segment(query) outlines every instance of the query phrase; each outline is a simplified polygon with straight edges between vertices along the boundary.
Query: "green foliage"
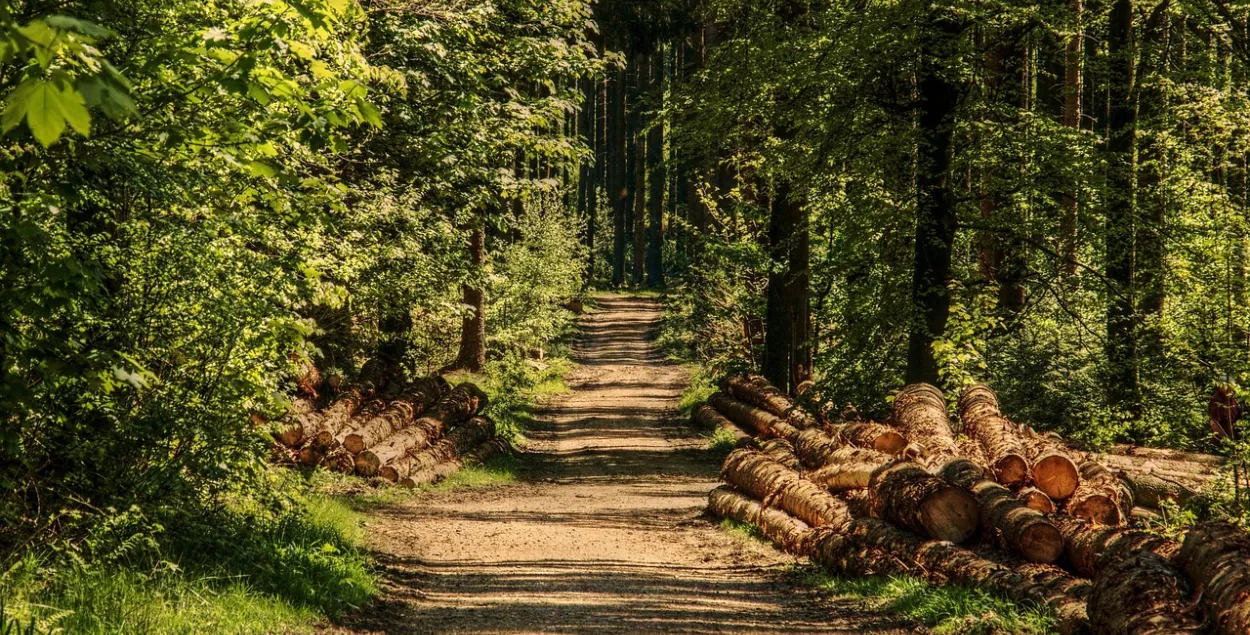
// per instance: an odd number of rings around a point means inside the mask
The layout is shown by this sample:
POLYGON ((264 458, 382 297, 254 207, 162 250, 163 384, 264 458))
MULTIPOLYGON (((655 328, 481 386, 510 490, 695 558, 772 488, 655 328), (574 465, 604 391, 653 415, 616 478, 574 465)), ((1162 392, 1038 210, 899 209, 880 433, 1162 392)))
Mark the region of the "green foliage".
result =
POLYGON ((840 597, 862 599, 870 606, 908 617, 930 628, 935 635, 1042 635, 1053 632, 1053 618, 1045 610, 1021 607, 1017 604, 984 590, 956 585, 933 586, 919 579, 905 576, 877 576, 846 578, 829 574, 815 567, 805 567, 795 572, 801 582, 840 597))

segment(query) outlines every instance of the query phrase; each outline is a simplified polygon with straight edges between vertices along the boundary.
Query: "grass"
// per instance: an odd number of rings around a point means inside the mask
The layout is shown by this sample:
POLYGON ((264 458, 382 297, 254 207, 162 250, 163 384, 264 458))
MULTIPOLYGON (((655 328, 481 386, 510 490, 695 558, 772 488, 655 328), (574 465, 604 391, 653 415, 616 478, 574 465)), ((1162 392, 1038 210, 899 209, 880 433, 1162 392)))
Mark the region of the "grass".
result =
POLYGON ((718 527, 728 534, 740 540, 754 542, 760 542, 768 544, 772 544, 762 533, 758 526, 750 523, 745 523, 731 519, 722 519, 718 527))
POLYGON ((875 576, 852 578, 833 575, 813 565, 805 565, 792 572, 803 585, 814 587, 838 597, 862 600, 868 606, 912 619, 932 629, 933 635, 1042 635, 1053 632, 1053 618, 1046 610, 1021 606, 986 590, 958 585, 932 585, 921 579, 909 576, 875 576))
POLYGON ((0 576, 0 592, 10 624, 33 626, 33 633, 135 633, 142 634, 311 632, 316 623, 367 603, 379 593, 368 560, 359 547, 362 531, 359 516, 342 502, 319 496, 287 501, 295 507, 276 512, 201 510, 155 523, 133 509, 95 520, 85 539, 37 554, 28 553, 0 576))
POLYGON ((732 431, 723 428, 718 428, 704 435, 707 440, 707 448, 714 456, 725 457, 737 447, 737 439, 732 431))

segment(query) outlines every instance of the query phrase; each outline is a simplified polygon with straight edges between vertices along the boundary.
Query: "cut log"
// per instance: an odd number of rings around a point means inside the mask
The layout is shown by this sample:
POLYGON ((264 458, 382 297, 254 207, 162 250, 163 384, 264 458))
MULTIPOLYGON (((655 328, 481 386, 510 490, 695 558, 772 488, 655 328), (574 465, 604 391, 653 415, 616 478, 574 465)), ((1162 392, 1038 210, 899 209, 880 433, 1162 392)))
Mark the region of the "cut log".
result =
POLYGON ((736 400, 723 393, 714 393, 708 398, 707 403, 712 406, 715 410, 741 428, 758 435, 767 436, 772 435, 772 429, 779 420, 777 416, 761 408, 736 400))
POLYGON ((850 517, 846 503, 825 491, 816 484, 801 478, 797 473, 758 451, 745 448, 733 451, 726 459, 722 469, 722 479, 734 486, 740 491, 760 500, 767 506, 777 506, 814 527, 845 523, 850 517))
MULTIPOLYGON (((416 420, 416 416, 428 408, 423 417, 439 421, 444 426, 466 419, 485 407, 487 402, 485 394, 473 384, 465 382, 446 394, 440 394, 445 381, 440 378, 416 382, 403 393, 407 399, 393 401, 382 411, 358 427, 344 434, 340 442, 349 452, 356 455, 409 426, 416 420)), ((394 444, 412 448, 411 443, 401 439, 394 444)))
POLYGON ((1178 461, 1101 453, 1090 453, 1089 457, 1111 469, 1123 471, 1132 474, 1151 474, 1171 479, 1177 479, 1188 482, 1205 483, 1220 475, 1221 468, 1201 463, 1189 463, 1178 461))
POLYGON ((1008 487, 1019 487, 1030 479, 1029 466, 1025 458, 1026 450, 1017 428, 1001 414, 997 398, 993 391, 984 385, 975 385, 965 391, 960 397, 958 407, 960 417, 964 424, 963 433, 977 441, 985 450, 989 465, 994 474, 995 480, 1008 487))
POLYGON ((938 583, 955 583, 993 588, 1016 601, 1047 605, 1054 611, 1060 633, 1071 635, 1089 632, 1084 601, 1063 591, 1080 585, 1057 568, 1043 565, 1015 566, 992 561, 947 541, 926 540, 884 521, 875 519, 855 519, 840 529, 815 529, 809 540, 812 559, 825 566, 854 573, 911 573, 938 583))
POLYGON ((474 417, 469 420, 453 428, 442 438, 425 450, 400 457, 381 467, 378 473, 384 479, 395 482, 413 472, 432 469, 438 464, 452 460, 485 442, 495 434, 495 424, 486 417, 474 417))
POLYGON ((1100 635, 1164 635, 1205 632, 1186 606, 1187 589, 1167 560, 1153 553, 1142 552, 1108 565, 1095 579, 1088 601, 1087 612, 1093 630, 1100 635))
POLYGON ((1093 577, 1112 564, 1126 559, 1139 552, 1149 552, 1171 560, 1180 549, 1180 545, 1174 541, 1147 532, 1100 525, 1061 514, 1056 514, 1049 517, 1062 534, 1065 542, 1064 551, 1075 573, 1088 577, 1093 577))
POLYGON ((1038 489, 1033 487, 1024 487, 1017 494, 1017 499, 1021 501, 1025 506, 1043 513, 1052 513, 1056 511, 1054 503, 1045 493, 1038 489))
POLYGON ((872 497, 873 515, 932 538, 959 543, 966 541, 975 533, 978 525, 979 508, 977 500, 964 489, 949 484, 937 478, 918 465, 909 461, 900 461, 872 472, 869 487, 872 497))
POLYGON ((801 458, 809 465, 819 465, 815 469, 804 472, 803 476, 829 490, 836 492, 869 487, 873 473, 892 463, 896 459, 883 453, 867 449, 851 447, 841 447, 824 454, 802 454, 801 458), (818 458, 819 462, 806 460, 809 458, 818 458))
POLYGON ((931 469, 938 469, 947 462, 964 458, 955 440, 955 436, 950 427, 945 402, 940 391, 929 384, 913 384, 903 388, 896 397, 891 417, 892 423, 900 429, 908 442, 917 448, 921 455, 920 462, 931 469))
POLYGON ((753 439, 752 435, 741 428, 717 411, 710 404, 704 403, 698 405, 692 412, 692 421, 698 426, 706 430, 716 430, 721 429, 726 431, 734 437, 735 447, 741 447, 753 439))
POLYGON ((1215 632, 1221 635, 1244 635, 1250 632, 1250 536, 1244 530, 1223 521, 1209 521, 1195 524, 1188 532, 1176 560, 1194 587, 1202 590, 1202 598, 1215 626, 1215 632))
POLYGON ((413 488, 438 482, 454 474, 466 466, 482 464, 494 457, 508 453, 512 450, 502 439, 493 438, 478 446, 464 455, 439 464, 428 470, 413 471, 407 476, 399 480, 399 484, 408 488, 413 488))
POLYGON ((293 400, 288 410, 283 416, 277 430, 274 434, 275 439, 285 446, 292 448, 298 448, 304 441, 306 428, 310 427, 318 416, 315 410, 315 403, 310 399, 301 399, 293 400))
POLYGON ((1197 492, 1181 483, 1156 476, 1152 474, 1121 474, 1120 478, 1128 485, 1133 495, 1133 502, 1139 506, 1157 510, 1161 507, 1164 501, 1169 501, 1179 506, 1183 506, 1193 499, 1198 496, 1197 492))
POLYGON ((736 399, 766 410, 775 416, 784 418, 794 407, 793 401, 781 391, 773 386, 763 377, 756 375, 733 375, 725 378, 721 383, 721 390, 736 399))
POLYGON ((1170 449, 1151 448, 1124 444, 1114 444, 1111 449, 1112 453, 1125 456, 1204 465, 1217 470, 1227 464, 1227 459, 1221 456, 1170 449))
POLYGON ((361 406, 365 398, 365 394, 359 390, 347 390, 337 400, 322 412, 313 425, 306 430, 309 442, 323 449, 331 449, 338 446, 337 434, 351 425, 352 418, 361 406))
POLYGON ((1020 555, 1030 562, 1046 564, 1056 561, 1063 553, 1064 541, 1058 529, 1041 513, 1023 504, 1012 492, 1001 485, 984 477, 984 473, 980 467, 967 461, 953 461, 946 464, 939 473, 946 481, 973 493, 978 506, 980 523, 987 538, 1020 555))
POLYGON ((709 494, 708 510, 717 516, 753 525, 759 528, 762 534, 786 552, 803 556, 807 550, 807 539, 811 532, 810 527, 802 521, 778 509, 764 507, 760 501, 746 496, 723 484, 709 494))
POLYGON ((768 439, 760 444, 760 451, 774 460, 780 463, 789 469, 797 471, 801 468, 799 458, 796 456, 794 447, 790 442, 783 439, 768 439))
POLYGON ((790 397, 772 385, 763 377, 756 375, 739 375, 726 377, 721 386, 722 391, 739 400, 761 408, 801 429, 819 425, 819 421, 804 409, 797 406, 790 397))
POLYGON ((896 429, 877 423, 865 422, 844 423, 824 426, 824 431, 839 442, 892 455, 901 455, 907 445, 906 439, 896 429))
POLYGON ((1133 503, 1132 493, 1126 484, 1099 464, 1091 462, 1081 464, 1080 471, 1082 479, 1078 488, 1065 503, 1065 512, 1074 517, 1113 526, 1125 523, 1131 514, 1133 503))
MULTIPOLYGON (((461 384, 431 407, 427 413, 409 425, 405 424, 397 431, 387 436, 385 440, 356 453, 356 471, 363 476, 377 476, 382 467, 392 463, 407 455, 421 451, 438 439, 446 429, 473 416, 486 402, 485 395, 474 385, 466 382, 461 384)), ((353 438, 350 434, 343 444, 349 451, 353 450, 353 438)), ((354 438, 356 443, 365 444, 371 439, 362 436, 354 438)))
POLYGON ((1040 434, 1026 427, 1021 427, 1021 433, 1025 440, 1025 448, 1035 486, 1056 502, 1065 500, 1075 492, 1079 484, 1080 478, 1076 463, 1068 450, 1062 441, 1051 436, 1040 434))

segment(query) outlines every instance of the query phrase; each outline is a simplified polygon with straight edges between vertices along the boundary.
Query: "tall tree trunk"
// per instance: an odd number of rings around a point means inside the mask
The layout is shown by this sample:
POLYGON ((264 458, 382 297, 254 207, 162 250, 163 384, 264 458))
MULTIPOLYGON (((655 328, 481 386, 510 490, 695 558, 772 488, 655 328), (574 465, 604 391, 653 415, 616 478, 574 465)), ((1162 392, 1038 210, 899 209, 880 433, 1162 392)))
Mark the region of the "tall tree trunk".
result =
MULTIPOLYGON (((594 144, 594 162, 587 194, 587 205, 595 222, 595 226, 592 230, 592 240, 587 258, 588 275, 586 279, 588 284, 594 282, 596 257, 593 241, 593 235, 597 233, 600 203, 599 196, 607 170, 606 165, 609 150, 606 138, 607 126, 607 81, 603 80, 594 82, 595 117, 593 123, 594 144)), ((603 192, 609 191, 604 187, 603 192)))
POLYGON ((612 206, 614 233, 613 239, 612 282, 614 287, 619 287, 624 284, 625 275, 626 218, 628 211, 628 182, 626 178, 626 130, 627 126, 626 105, 626 70, 617 69, 607 87, 609 106, 606 128, 609 163, 606 167, 607 191, 612 206))
POLYGON ((765 325, 765 349, 761 373, 779 390, 792 393, 798 384, 809 377, 811 366, 809 341, 810 329, 809 255, 810 248, 805 206, 794 196, 788 182, 781 180, 773 190, 769 228, 769 247, 772 263, 769 272, 765 325))
POLYGON ((646 124, 642 106, 642 97, 646 90, 647 83, 650 77, 650 55, 638 52, 635 57, 636 64, 634 74, 633 95, 634 99, 630 106, 630 118, 634 145, 632 166, 633 170, 632 203, 633 255, 632 282, 637 285, 643 285, 645 276, 646 223, 646 194, 648 139, 643 130, 646 124))
MULTIPOLYGON (((460 349, 454 368, 472 372, 480 372, 486 364, 485 301, 484 289, 473 284, 464 284, 462 288, 463 304, 472 310, 462 321, 460 349)), ((483 278, 482 269, 485 263, 485 238, 484 219, 478 217, 469 232, 468 249, 470 261, 479 281, 483 278)))
POLYGON ((588 287, 594 277, 594 261, 596 225, 598 212, 595 188, 596 184, 595 174, 599 167, 597 161, 599 142, 596 135, 598 116, 598 82, 590 79, 582 79, 584 98, 583 105, 577 119, 578 134, 582 143, 586 143, 592 154, 591 162, 583 162, 580 167, 578 179, 579 183, 577 206, 579 215, 585 219, 586 226, 584 242, 587 250, 587 260, 583 286, 588 287))
MULTIPOLYGON (((1166 252, 1163 231, 1167 210, 1167 197, 1164 188, 1165 155, 1157 135, 1147 131, 1142 140, 1139 190, 1141 197, 1141 224, 1135 236, 1137 254, 1136 273, 1140 296, 1138 310, 1140 314, 1142 342, 1141 347, 1142 358, 1160 358, 1163 352, 1162 330, 1157 322, 1163 312, 1165 297, 1164 278, 1166 252)), ((1163 71, 1163 62, 1166 52, 1166 39, 1169 28, 1166 11, 1169 2, 1165 0, 1147 23, 1141 47, 1142 66, 1136 72, 1136 83, 1141 86, 1138 99, 1138 122, 1155 130, 1166 130, 1165 122, 1160 120, 1167 111, 1166 96, 1159 82, 1163 71)))
POLYGON ((1105 275, 1112 288, 1108 290, 1106 353, 1108 361, 1108 398, 1111 405, 1137 414, 1139 409, 1138 346, 1139 337, 1135 299, 1135 140, 1137 110, 1134 102, 1133 19, 1133 0, 1115 0, 1111 10, 1108 41, 1109 53, 1109 80, 1112 90, 1109 118, 1110 135, 1106 151, 1108 170, 1106 198, 1106 252, 1105 275))
MULTIPOLYGON (((1063 126, 1079 131, 1081 120, 1081 102, 1083 82, 1083 63, 1084 59, 1083 44, 1084 33, 1083 29, 1084 11, 1083 0, 1069 0, 1069 8, 1077 22, 1077 28, 1068 38, 1065 48, 1063 126)), ((1068 278, 1075 276, 1079 244, 1078 231, 1078 184, 1074 178, 1066 182, 1066 190, 1061 196, 1060 241, 1060 267, 1062 275, 1068 278)))
POLYGON ((950 180, 955 112, 963 88, 949 80, 945 57, 949 55, 962 30, 960 23, 932 8, 924 33, 918 73, 919 108, 918 115, 919 134, 916 177, 917 193, 917 214, 914 242, 914 265, 912 285, 913 317, 910 323, 906 382, 937 383, 939 378, 932 343, 944 334, 950 311, 950 297, 947 287, 951 266, 952 250, 957 228, 957 220, 950 180))
MULTIPOLYGON (((652 116, 646 142, 646 163, 649 192, 647 197, 648 225, 646 231, 646 251, 645 255, 646 285, 651 288, 661 287, 664 283, 662 252, 664 237, 663 227, 665 184, 665 166, 663 160, 663 123, 652 116)), ((665 57, 662 50, 656 50, 651 65, 652 74, 650 89, 650 93, 657 102, 663 91, 663 84, 666 70, 665 57)))

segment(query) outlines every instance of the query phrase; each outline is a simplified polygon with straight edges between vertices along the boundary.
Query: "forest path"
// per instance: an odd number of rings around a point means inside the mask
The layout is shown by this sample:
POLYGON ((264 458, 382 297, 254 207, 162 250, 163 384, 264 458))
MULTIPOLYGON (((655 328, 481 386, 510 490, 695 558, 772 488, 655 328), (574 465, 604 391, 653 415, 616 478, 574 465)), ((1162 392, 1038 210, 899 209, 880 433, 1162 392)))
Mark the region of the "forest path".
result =
POLYGON ((516 483, 481 489, 431 492, 409 502, 373 513, 367 530, 384 570, 384 596, 380 603, 344 621, 338 633, 782 633, 799 634, 860 633, 900 635, 914 630, 901 620, 864 610, 856 602, 831 600, 787 580, 784 569, 794 560, 766 545, 726 534, 702 516, 708 492, 716 486, 720 461, 705 449, 705 440, 676 416, 675 407, 688 378, 684 368, 666 362, 651 343, 662 309, 655 299, 616 295, 598 298, 600 309, 582 317, 582 337, 575 350, 580 366, 569 379, 571 392, 546 405, 521 460, 520 477, 516 483))

